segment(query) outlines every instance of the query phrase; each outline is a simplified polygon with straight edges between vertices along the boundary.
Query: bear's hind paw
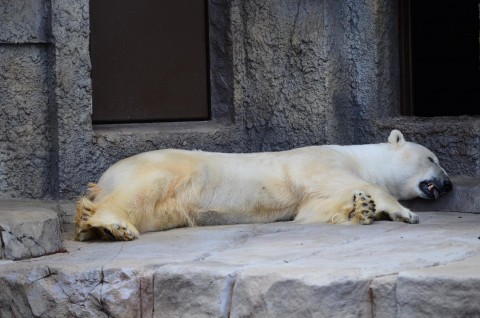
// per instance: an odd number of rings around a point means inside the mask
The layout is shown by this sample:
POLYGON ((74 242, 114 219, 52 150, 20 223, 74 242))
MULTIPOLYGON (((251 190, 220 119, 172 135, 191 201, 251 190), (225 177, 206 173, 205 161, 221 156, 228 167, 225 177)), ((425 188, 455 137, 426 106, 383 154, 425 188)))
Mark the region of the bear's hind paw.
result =
POLYGON ((372 223, 374 219, 375 209, 375 204, 370 195, 361 191, 355 191, 353 197, 353 208, 349 215, 349 219, 352 223, 356 224, 356 223, 360 224, 367 225, 372 223))
POLYGON ((105 236, 105 238, 111 240, 126 241, 130 241, 138 238, 139 234, 137 230, 132 228, 131 230, 127 225, 113 224, 109 224, 111 225, 104 226, 100 228, 103 232, 105 236))

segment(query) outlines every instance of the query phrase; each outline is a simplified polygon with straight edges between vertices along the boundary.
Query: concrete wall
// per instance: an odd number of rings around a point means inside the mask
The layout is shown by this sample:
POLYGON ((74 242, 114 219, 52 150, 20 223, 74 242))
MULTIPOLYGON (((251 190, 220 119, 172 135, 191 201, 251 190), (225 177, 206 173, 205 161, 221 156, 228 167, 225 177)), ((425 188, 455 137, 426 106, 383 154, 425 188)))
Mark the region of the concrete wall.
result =
POLYGON ((122 158, 143 151, 170 147, 235 152, 287 149, 305 145, 330 143, 347 144, 385 141, 391 128, 400 128, 408 139, 422 143, 437 153, 451 175, 480 176, 480 121, 478 117, 450 117, 428 118, 402 117, 399 112, 399 74, 397 9, 395 1, 385 0, 209 0, 212 100, 212 120, 207 122, 115 125, 91 126, 92 105, 89 48, 89 0, 0 0, 0 188, 0 198, 27 198, 72 199, 82 192, 87 182, 96 180, 109 165, 122 158))
POLYGON ((11 1, 5 0, 0 0, 0 184, 0 197, 41 197, 48 196, 51 190, 52 160, 52 155, 55 151, 53 143, 53 138, 51 122, 53 117, 51 94, 53 87, 51 79, 51 55, 50 20, 49 16, 50 8, 50 1, 28 0, 11 1))

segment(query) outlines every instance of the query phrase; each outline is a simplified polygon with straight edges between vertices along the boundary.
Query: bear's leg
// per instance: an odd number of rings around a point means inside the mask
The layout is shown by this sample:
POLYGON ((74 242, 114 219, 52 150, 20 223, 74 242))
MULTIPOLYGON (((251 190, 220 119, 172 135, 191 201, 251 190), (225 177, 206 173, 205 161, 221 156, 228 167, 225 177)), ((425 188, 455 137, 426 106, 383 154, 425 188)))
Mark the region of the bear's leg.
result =
POLYGON ((375 219, 378 220, 387 220, 403 222, 412 224, 416 224, 419 223, 419 219, 418 215, 403 207, 400 208, 402 209, 396 209, 396 211, 392 212, 386 209, 380 210, 379 210, 375 214, 375 219))
POLYGON ((313 196, 303 202, 299 208, 297 214, 294 219, 295 222, 304 224, 313 223, 333 223, 337 224, 342 223, 363 224, 367 225, 373 223, 375 212, 375 203, 367 192, 360 190, 345 189, 347 190, 332 192, 327 195, 324 193, 318 196, 313 196))
POLYGON ((384 220, 386 219, 394 221, 398 221, 413 224, 419 223, 419 217, 408 209, 402 206, 394 197, 384 190, 376 186, 371 185, 367 190, 371 195, 376 205, 374 218, 377 220, 384 220))
POLYGON ((122 212, 115 212, 110 209, 100 208, 102 207, 96 209, 95 213, 88 218, 77 223, 77 229, 75 239, 79 241, 95 239, 129 241, 139 237, 139 233, 135 226, 123 217, 118 217, 124 213, 122 212))
POLYGON ((367 225, 372 223, 374 219, 375 211, 375 204, 370 195, 358 190, 354 192, 353 199, 353 208, 348 217, 351 223, 367 225))
POLYGON ((413 224, 419 223, 419 217, 408 209, 404 207, 392 196, 381 188, 368 186, 366 191, 362 191, 358 190, 354 192, 353 210, 349 213, 349 218, 352 223, 369 224, 374 220, 387 220, 398 221, 413 224))

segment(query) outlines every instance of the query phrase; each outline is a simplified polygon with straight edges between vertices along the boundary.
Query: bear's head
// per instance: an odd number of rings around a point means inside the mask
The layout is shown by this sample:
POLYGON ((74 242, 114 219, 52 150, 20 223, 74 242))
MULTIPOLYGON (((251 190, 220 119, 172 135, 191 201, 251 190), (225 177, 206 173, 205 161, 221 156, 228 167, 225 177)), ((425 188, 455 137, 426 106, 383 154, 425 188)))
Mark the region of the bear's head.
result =
POLYGON ((404 138, 403 134, 398 130, 392 130, 387 141, 394 150, 394 155, 391 162, 398 171, 396 174, 402 180, 401 185, 397 190, 396 197, 401 200, 406 200, 418 197, 429 199, 437 199, 442 195, 452 190, 452 183, 444 169, 439 164, 437 156, 424 146, 411 142, 407 142, 404 138))

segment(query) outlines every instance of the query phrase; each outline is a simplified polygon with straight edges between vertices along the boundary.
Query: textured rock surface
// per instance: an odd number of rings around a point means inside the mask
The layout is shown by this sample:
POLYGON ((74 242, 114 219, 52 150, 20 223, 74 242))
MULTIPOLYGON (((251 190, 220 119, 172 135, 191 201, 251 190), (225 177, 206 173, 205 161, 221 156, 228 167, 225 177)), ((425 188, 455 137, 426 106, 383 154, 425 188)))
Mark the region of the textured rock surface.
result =
POLYGON ((155 317, 228 317, 230 309, 231 296, 233 285, 235 281, 235 267, 224 266, 217 264, 204 264, 196 262, 184 263, 179 264, 162 266, 154 274, 153 279, 154 283, 153 287, 154 295, 155 317))
POLYGON ((44 317, 77 316, 100 317, 280 317, 394 317, 398 306, 398 315, 404 317, 430 317, 438 301, 445 300, 444 307, 451 303, 448 316, 466 316, 479 306, 466 300, 478 298, 478 274, 475 269, 480 253, 478 234, 480 230, 480 215, 465 213, 420 212, 421 224, 414 225, 392 222, 375 222, 372 226, 298 225, 291 222, 175 229, 169 231, 143 234, 140 239, 130 242, 71 242, 72 232, 65 232, 64 244, 68 252, 22 261, 0 263, 0 317, 44 317))
POLYGON ((274 268, 264 267, 245 270, 238 275, 233 292, 231 317, 356 317, 368 317, 372 311, 369 295, 369 288, 371 277, 340 270, 336 270, 328 266, 321 266, 317 268, 306 264, 302 266, 286 265, 282 268, 274 268))
POLYGON ((479 269, 480 259, 478 255, 462 262, 449 264, 432 268, 412 270, 400 273, 397 284, 397 288, 399 317, 480 317, 480 273, 479 269))
POLYGON ((8 202, 2 201, 0 204, 0 239, 1 243, 0 250, 0 259, 19 260, 55 253, 61 250, 62 246, 59 219, 56 212, 51 209, 49 205, 34 203, 29 204, 24 202, 8 202))
POLYGON ((32 197, 47 197, 52 189, 48 188, 50 182, 51 146, 48 89, 49 89, 47 48, 40 46, 13 46, 5 47, 0 44, 0 192, 2 197, 19 197, 23 193, 27 193, 32 197))
POLYGON ((50 0, 18 0, 14 1, 6 0, 0 0, 0 43, 43 43, 49 40, 50 21, 49 20, 50 0))
POLYGON ((370 286, 371 293, 372 309, 372 316, 381 318, 382 317, 396 317, 397 315, 396 283, 397 279, 397 275, 391 275, 387 276, 381 276, 373 280, 370 286))

